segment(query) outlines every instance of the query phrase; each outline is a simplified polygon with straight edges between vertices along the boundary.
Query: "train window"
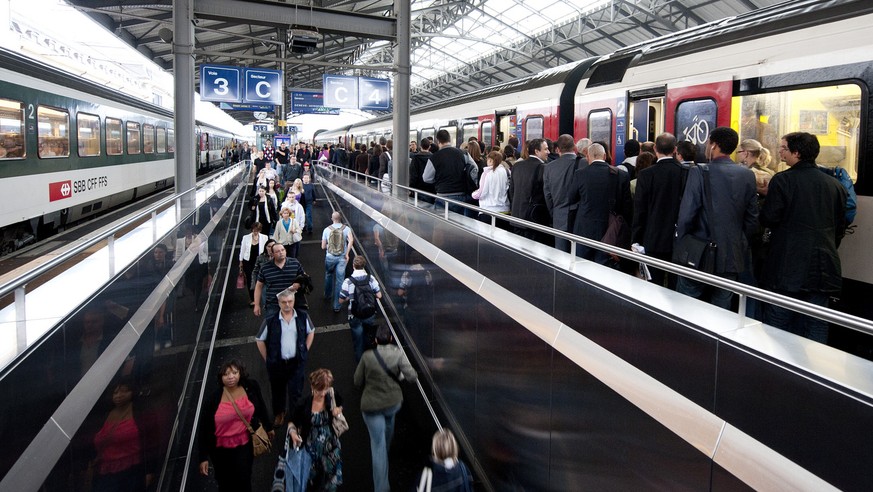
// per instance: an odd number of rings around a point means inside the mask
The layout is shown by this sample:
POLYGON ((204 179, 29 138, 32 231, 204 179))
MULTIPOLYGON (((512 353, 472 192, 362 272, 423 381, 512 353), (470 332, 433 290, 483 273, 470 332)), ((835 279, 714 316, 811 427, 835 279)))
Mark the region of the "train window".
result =
POLYGON ((426 138, 430 138, 434 136, 435 132, 433 128, 427 128, 421 130, 421 137, 422 139, 426 138))
POLYGON ((167 153, 167 130, 164 128, 158 126, 156 135, 157 153, 167 153))
POLYGON ((535 139, 539 139, 543 138, 544 132, 544 118, 541 116, 528 116, 525 120, 524 137, 524 141, 529 141, 535 139))
POLYGON ((675 122, 675 135, 679 141, 689 141, 697 147, 697 156, 694 161, 706 162, 705 147, 710 131, 717 126, 717 104, 713 99, 685 100, 677 104, 675 122))
POLYGON ((493 133, 493 122, 489 120, 490 121, 484 121, 481 126, 482 136, 481 140, 487 147, 492 145, 493 133))
POLYGON ((95 156, 100 156, 100 120, 98 116, 84 113, 77 113, 77 134, 78 154, 80 157, 95 156))
POLYGON ((476 137, 478 141, 478 124, 474 123, 463 124, 461 131, 461 141, 464 142, 468 141, 470 137, 476 137))
POLYGON ((0 99, 0 159, 8 159, 21 158, 25 156, 24 136, 25 120, 24 115, 25 111, 23 103, 15 101, 0 99))
POLYGON ((848 171, 853 181, 857 179, 860 139, 862 90, 860 86, 850 83, 837 85, 733 97, 732 103, 731 125, 738 129, 740 140, 755 139, 770 151, 772 159, 768 167, 777 172, 787 169, 786 165, 779 161, 778 149, 781 142, 781 136, 791 132, 806 132, 817 136, 821 149, 816 163, 829 167, 840 166, 848 171))
POLYGON ((445 130, 449 133, 450 137, 450 141, 453 145, 457 146, 457 144, 456 140, 458 136, 457 134, 458 132, 458 127, 456 126, 444 126, 439 128, 441 129, 439 130, 445 130))
POLYGON ((127 121, 126 125, 127 147, 127 153, 131 155, 141 153, 141 128, 139 123, 127 121))
POLYGON ((38 127, 38 153, 40 158, 55 157, 65 157, 69 156, 69 115, 67 111, 46 107, 40 106, 37 111, 38 127))
POLYGON ((106 118, 106 125, 105 129, 106 149, 108 155, 121 155, 123 152, 123 124, 121 120, 110 118, 106 118))
POLYGON ((612 119, 612 111, 608 109, 590 111, 588 118, 588 138, 595 142, 600 141, 610 143, 611 141, 612 119))
POLYGON ((167 128, 167 153, 175 153, 175 134, 173 128, 167 128))
POLYGON ((419 140, 417 138, 417 131, 415 130, 411 130, 409 133, 409 138, 410 142, 416 142, 417 145, 419 142, 419 140))
POLYGON ((155 151, 155 126, 148 124, 143 124, 143 145, 144 153, 149 154, 153 154, 155 151))

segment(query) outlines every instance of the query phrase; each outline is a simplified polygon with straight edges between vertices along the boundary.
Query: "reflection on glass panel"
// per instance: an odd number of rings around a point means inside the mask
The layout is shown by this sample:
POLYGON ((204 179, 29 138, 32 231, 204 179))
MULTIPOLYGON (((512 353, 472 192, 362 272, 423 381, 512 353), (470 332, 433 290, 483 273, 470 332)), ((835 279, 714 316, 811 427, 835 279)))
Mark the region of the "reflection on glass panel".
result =
POLYGON ((409 138, 410 142, 416 142, 416 144, 419 143, 417 137, 417 131, 415 130, 411 130, 409 133, 409 138))
POLYGON ((167 128, 167 153, 175 153, 175 133, 173 128, 167 128))
POLYGON ((544 119, 540 115, 535 117, 529 117, 526 119, 524 140, 529 141, 534 139, 543 138, 544 124, 544 119))
POLYGON ((454 145, 458 144, 457 143, 457 136, 458 130, 457 126, 444 126, 439 128, 441 129, 439 130, 447 130, 450 136, 450 142, 454 145))
POLYGON ((435 134, 435 132, 433 128, 427 128, 421 130, 422 139, 427 138, 433 137, 435 134))
POLYGON ((610 142, 611 140, 612 114, 610 110, 597 110, 589 113, 588 122, 588 138, 595 142, 599 141, 610 142))
POLYGON ((69 157, 69 114, 65 111, 47 107, 40 106, 37 111, 38 125, 38 154, 40 158, 61 157, 69 157))
POLYGON ((106 118, 106 147, 108 155, 121 155, 123 151, 122 121, 114 118, 106 118))
POLYGON ((493 122, 487 121, 482 123, 482 141, 487 147, 492 145, 493 131, 493 122))
POLYGON ((6 159, 21 158, 25 156, 24 135, 24 105, 22 102, 0 99, 0 159, 6 159))
POLYGON ((153 125, 148 124, 144 124, 142 128, 143 130, 143 143, 144 153, 151 154, 155 152, 155 129, 153 125))
POLYGON ((98 116, 82 113, 78 113, 77 118, 77 130, 78 154, 80 157, 91 156, 100 156, 100 120, 98 116))
POLYGON ((167 130, 160 126, 157 130, 157 153, 167 153, 167 130))
POLYGON ((732 125, 739 130, 740 140, 755 139, 771 152, 772 160, 768 167, 777 171, 786 169, 785 163, 778 162, 778 150, 782 135, 797 131, 810 133, 817 137, 822 149, 816 163, 827 166, 840 166, 848 170, 853 180, 857 180, 861 117, 861 88, 853 83, 840 85, 733 97, 732 125))

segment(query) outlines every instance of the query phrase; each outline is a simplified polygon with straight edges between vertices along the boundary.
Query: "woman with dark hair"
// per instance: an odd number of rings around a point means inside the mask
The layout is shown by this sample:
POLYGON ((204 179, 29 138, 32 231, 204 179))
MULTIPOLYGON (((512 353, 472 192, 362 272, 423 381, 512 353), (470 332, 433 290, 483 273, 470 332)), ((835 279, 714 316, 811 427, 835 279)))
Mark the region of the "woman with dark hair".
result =
POLYGON ((324 368, 313 371, 310 375, 311 395, 307 397, 295 409, 288 430, 294 447, 304 444, 312 459, 307 490, 314 491, 335 491, 343 482, 340 438, 333 432, 332 419, 342 413, 342 398, 333 388, 333 377, 332 372, 324 368))
POLYGON ((262 226, 262 231, 268 235, 272 235, 274 224, 278 221, 276 203, 269 193, 266 187, 258 187, 258 194, 253 201, 252 207, 252 221, 260 222, 262 226))
MULTIPOLYGON (((255 221, 251 226, 251 233, 243 236, 240 247, 239 256, 239 268, 244 274, 247 286, 254 286, 252 274, 258 259, 264 252, 268 236, 261 233, 261 224, 255 221)), ((254 292, 253 287, 248 289, 250 300, 250 306, 254 306, 254 292)))
MULTIPOLYGON (((252 437, 236 410, 250 423, 252 429, 256 429, 263 424, 268 425, 272 422, 257 382, 249 378, 241 361, 233 359, 221 365, 216 375, 220 386, 204 401, 199 421, 198 437, 199 441, 200 471, 201 475, 209 475, 209 459, 213 462, 216 480, 221 492, 251 491, 251 482, 253 455, 252 437)), ((271 441, 275 433, 270 429, 269 433, 271 441)))
POLYGON ((152 446, 147 445, 154 433, 144 427, 144 420, 139 418, 133 407, 137 391, 132 379, 126 376, 110 386, 113 406, 100 429, 94 437, 93 442, 96 453, 96 458, 93 464, 94 475, 92 491, 114 491, 118 490, 145 491, 154 478, 154 471, 149 467, 154 463, 152 446))
POLYGON ((392 343, 393 339, 390 329, 382 324, 376 331, 376 348, 365 352, 356 369, 354 376, 355 386, 364 386, 360 405, 365 423, 369 432, 373 467, 374 491, 381 492, 390 490, 388 479, 388 449, 393 437, 395 417, 402 404, 403 396, 399 381, 401 377, 413 382, 417 379, 417 375, 402 350, 392 343))
MULTIPOLYGON (((373 148, 373 154, 370 158, 368 167, 367 174, 373 178, 379 178, 378 172, 379 172, 380 161, 383 150, 381 145, 375 145, 373 148)), ((377 182, 374 180, 370 180, 371 184, 375 186, 377 182)))

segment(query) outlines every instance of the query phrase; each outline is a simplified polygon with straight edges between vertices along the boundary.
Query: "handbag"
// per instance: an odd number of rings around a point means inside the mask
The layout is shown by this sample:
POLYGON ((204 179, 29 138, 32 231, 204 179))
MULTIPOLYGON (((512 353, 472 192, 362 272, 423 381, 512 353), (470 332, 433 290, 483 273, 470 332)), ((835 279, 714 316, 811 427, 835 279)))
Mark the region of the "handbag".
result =
POLYGON ((273 492, 305 492, 308 482, 312 460, 311 456, 304 446, 297 448, 292 448, 290 440, 290 435, 286 434, 285 445, 285 453, 279 456, 278 462, 275 468, 271 490, 273 492))
MULTIPOLYGON (((691 234, 686 234, 681 237, 677 238, 674 244, 671 260, 675 263, 707 273, 714 273, 716 261, 717 244, 710 239, 711 234, 707 234, 707 239, 691 234)), ((712 215, 712 200, 710 188, 709 170, 707 165, 699 165, 704 177, 704 211, 706 218, 707 232, 712 229, 710 222, 712 215)))
POLYGON ((333 411, 336 407, 336 403, 334 390, 331 386, 330 391, 329 389, 331 401, 330 411, 332 418, 331 424, 336 436, 339 437, 349 429, 349 425, 345 416, 341 413, 333 417, 333 411))
POLYGON ((245 276, 244 271, 240 270, 237 277, 236 286, 237 289, 245 289, 246 287, 245 276))
POLYGON ((267 433, 262 424, 258 426, 258 430, 254 430, 251 425, 244 417, 233 399, 225 387, 224 390, 233 406, 235 411, 246 427, 251 437, 253 445, 253 453, 255 457, 270 453, 272 450, 272 444, 267 433))

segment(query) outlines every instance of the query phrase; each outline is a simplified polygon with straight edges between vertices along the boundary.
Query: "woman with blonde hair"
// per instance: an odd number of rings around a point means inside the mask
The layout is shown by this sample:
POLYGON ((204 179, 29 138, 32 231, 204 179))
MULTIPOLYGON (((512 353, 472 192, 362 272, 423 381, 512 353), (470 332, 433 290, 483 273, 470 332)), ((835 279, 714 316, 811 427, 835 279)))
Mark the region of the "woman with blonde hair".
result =
POLYGON ((432 449, 431 464, 423 469, 416 492, 429 492, 438 490, 448 492, 469 492, 473 491, 471 474, 466 466, 458 457, 458 445, 453 433, 447 429, 441 429, 434 434, 432 441, 432 449))
POLYGON ((769 182, 775 172, 769 168, 772 158, 769 150, 756 140, 752 139, 746 139, 741 142, 737 154, 740 164, 752 170, 755 174, 757 192, 761 195, 766 195, 769 182))

